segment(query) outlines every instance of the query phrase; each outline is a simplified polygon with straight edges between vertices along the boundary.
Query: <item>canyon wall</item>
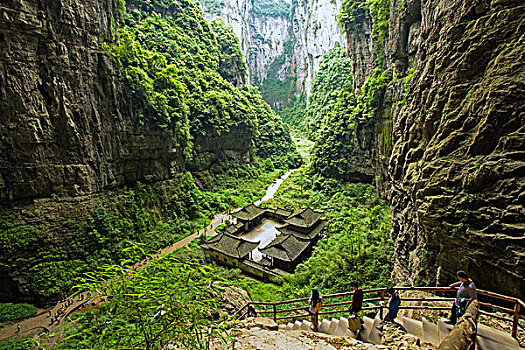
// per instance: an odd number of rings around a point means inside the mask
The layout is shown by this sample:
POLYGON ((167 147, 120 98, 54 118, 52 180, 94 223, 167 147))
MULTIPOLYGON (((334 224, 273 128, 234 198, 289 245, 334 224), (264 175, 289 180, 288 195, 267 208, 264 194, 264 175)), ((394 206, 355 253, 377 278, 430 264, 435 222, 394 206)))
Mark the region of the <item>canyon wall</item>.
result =
MULTIPOLYGON (((233 0, 213 1, 201 0, 201 4, 208 20, 222 18, 226 24, 231 25, 239 39, 242 50, 248 66, 248 82, 264 87, 268 79, 275 79, 281 81, 290 78, 292 91, 297 96, 303 93, 309 95, 314 77, 324 55, 338 43, 342 46, 346 46, 346 39, 341 29, 338 25, 336 17, 341 9, 342 0, 314 0, 293 2, 285 1, 289 6, 289 11, 285 11, 282 7, 277 10, 264 13, 255 9, 257 1, 251 0, 233 0)), ((277 108, 286 103, 281 101, 272 104, 277 108)), ((275 7, 280 3, 275 1, 275 7)))
MULTIPOLYGON (((384 48, 385 59, 383 68, 392 78, 372 118, 357 120, 358 126, 346 159, 348 172, 345 179, 351 181, 362 181, 363 176, 374 176, 378 192, 391 203, 393 214, 392 235, 395 243, 393 280, 400 284, 428 284, 447 285, 456 279, 455 272, 462 269, 470 273, 480 288, 525 298, 525 207, 525 68, 525 4, 521 1, 460 0, 448 1, 395 0, 391 5, 389 29, 384 48)), ((354 86, 358 92, 371 72, 377 53, 373 52, 374 43, 370 34, 369 15, 358 27, 347 31, 348 51, 354 62, 354 86)))
POLYGON ((454 280, 456 270, 463 269, 470 273, 478 287, 525 298, 525 208, 525 64, 525 4, 521 1, 462 0, 453 2, 441 0, 431 1, 394 1, 389 50, 392 67, 401 72, 412 63, 416 69, 406 94, 406 102, 393 116, 393 151, 389 166, 392 195, 395 278, 397 282, 419 284, 423 281, 447 284, 454 280))
POLYGON ((141 126, 132 112, 133 107, 126 102, 126 91, 119 81, 117 70, 111 58, 101 53, 100 44, 105 39, 109 43, 115 36, 115 18, 118 12, 116 2, 112 0, 67 1, 47 0, 9 2, 0 7, 0 145, 0 201, 5 204, 14 201, 54 195, 76 196, 89 194, 136 181, 148 176, 155 180, 165 180, 184 167, 181 150, 177 147, 177 140, 163 130, 141 126))

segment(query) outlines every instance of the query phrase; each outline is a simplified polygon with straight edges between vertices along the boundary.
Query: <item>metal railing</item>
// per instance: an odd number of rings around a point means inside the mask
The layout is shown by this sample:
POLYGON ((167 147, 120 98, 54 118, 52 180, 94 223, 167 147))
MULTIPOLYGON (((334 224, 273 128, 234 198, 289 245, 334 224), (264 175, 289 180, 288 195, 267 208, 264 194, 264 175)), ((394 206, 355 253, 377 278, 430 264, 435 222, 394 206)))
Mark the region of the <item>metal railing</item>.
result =
MULTIPOLYGON (((271 317, 276 323, 278 320, 304 318, 310 315, 306 311, 308 308, 308 298, 295 299, 277 302, 249 302, 242 307, 233 314, 231 318, 243 318, 252 310, 256 311, 257 315, 264 317, 271 317)), ((480 314, 506 321, 512 322, 512 328, 511 333, 512 337, 516 338, 519 324, 520 312, 521 308, 525 308, 525 303, 518 298, 507 296, 484 290, 477 290, 478 300, 480 296, 484 296, 501 301, 513 303, 513 308, 510 308, 485 302, 479 302, 479 306, 501 311, 512 315, 512 318, 503 317, 489 312, 480 311, 480 314)), ((322 296, 323 302, 323 307, 319 314, 324 315, 343 313, 348 313, 348 307, 342 308, 338 308, 352 303, 350 299, 354 292, 348 292, 325 295, 322 296), (328 303, 326 302, 333 299, 341 299, 345 300, 328 303)), ((404 287, 393 287, 397 291, 418 291, 433 292, 456 293, 457 289, 448 287, 404 287)), ((364 294, 376 294, 377 296, 370 298, 364 299, 363 303, 371 303, 384 300, 386 288, 377 288, 375 289, 362 290, 364 294)), ((431 298, 401 298, 402 301, 426 301, 431 302, 444 301, 448 301, 452 302, 456 298, 433 297, 431 298)), ((441 310, 450 310, 450 307, 428 306, 400 306, 400 309, 441 310)), ((377 305, 363 307, 363 310, 370 310, 379 309, 380 317, 383 318, 383 311, 384 307, 377 305)))

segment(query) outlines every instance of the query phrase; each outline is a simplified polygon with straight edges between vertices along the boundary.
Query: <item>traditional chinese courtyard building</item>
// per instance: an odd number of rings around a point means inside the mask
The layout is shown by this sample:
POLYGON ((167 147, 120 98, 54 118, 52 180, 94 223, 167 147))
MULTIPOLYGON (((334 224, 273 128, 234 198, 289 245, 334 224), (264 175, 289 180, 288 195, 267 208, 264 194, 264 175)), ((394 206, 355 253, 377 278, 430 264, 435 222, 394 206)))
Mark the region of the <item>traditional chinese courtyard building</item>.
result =
POLYGON ((261 208, 254 205, 248 205, 232 215, 237 219, 237 223, 231 224, 225 228, 224 232, 202 243, 201 246, 207 256, 219 263, 228 266, 237 267, 247 272, 263 278, 288 272, 293 272, 297 265, 309 257, 313 247, 321 237, 326 223, 322 218, 322 213, 316 212, 309 208, 305 208, 292 212, 280 208, 274 209, 261 208), (274 238, 270 243, 271 237, 266 236, 266 243, 259 246, 259 242, 253 242, 243 239, 243 236, 254 239, 250 232, 256 232, 269 223, 273 225, 274 238), (258 258, 254 258, 252 253, 258 248, 258 258), (266 224, 260 225, 264 219, 266 224))
POLYGON ((238 267, 240 262, 245 259, 250 257, 251 252, 259 245, 259 242, 250 242, 229 234, 227 233, 222 233, 207 240, 200 245, 202 249, 206 251, 208 256, 214 260, 222 264, 234 267, 238 267))
POLYGON ((252 204, 245 207, 233 214, 234 217, 238 219, 238 221, 244 225, 244 231, 247 231, 260 224, 266 212, 266 209, 258 207, 252 204))
POLYGON ((312 248, 320 238, 327 221, 321 220, 322 214, 314 211, 307 207, 299 210, 295 212, 285 219, 284 218, 285 225, 277 229, 282 233, 277 238, 268 245, 259 251, 271 260, 271 266, 281 269, 288 272, 293 272, 298 263, 306 259, 311 253, 312 248))

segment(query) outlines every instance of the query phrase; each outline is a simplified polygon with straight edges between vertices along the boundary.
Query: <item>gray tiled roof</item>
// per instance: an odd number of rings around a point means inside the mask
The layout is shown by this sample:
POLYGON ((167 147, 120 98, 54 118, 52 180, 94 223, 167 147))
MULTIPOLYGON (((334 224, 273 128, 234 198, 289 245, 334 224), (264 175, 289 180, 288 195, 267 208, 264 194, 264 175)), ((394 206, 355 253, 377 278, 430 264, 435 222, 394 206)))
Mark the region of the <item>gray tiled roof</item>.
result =
POLYGON ((283 217, 289 217, 292 213, 293 212, 284 209, 278 208, 274 209, 267 209, 267 211, 274 213, 283 217))
POLYGON ((317 237, 322 231, 326 225, 326 221, 322 220, 320 220, 312 230, 308 233, 303 233, 293 230, 293 226, 287 224, 281 227, 276 228, 284 235, 294 235, 297 237, 307 239, 313 239, 317 237))
POLYGON ((308 239, 297 237, 294 235, 280 235, 264 248, 259 251, 266 255, 271 256, 280 260, 290 262, 295 261, 299 257, 301 253, 307 249, 311 241, 308 239))
POLYGON ((288 224, 300 227, 307 228, 312 226, 321 218, 322 214, 318 213, 307 207, 306 208, 300 209, 296 211, 291 215, 287 218, 284 221, 288 224))
POLYGON ((222 233, 207 240, 201 244, 202 249, 214 250, 234 258, 244 258, 260 244, 260 242, 250 242, 240 238, 231 235, 226 233, 222 233))
POLYGON ((265 213, 267 209, 260 208, 252 204, 249 205, 234 213, 233 216, 241 220, 250 221, 265 213))
POLYGON ((242 230, 242 228, 245 226, 241 223, 236 223, 238 224, 232 224, 228 225, 225 229, 226 232, 230 234, 235 234, 242 230))

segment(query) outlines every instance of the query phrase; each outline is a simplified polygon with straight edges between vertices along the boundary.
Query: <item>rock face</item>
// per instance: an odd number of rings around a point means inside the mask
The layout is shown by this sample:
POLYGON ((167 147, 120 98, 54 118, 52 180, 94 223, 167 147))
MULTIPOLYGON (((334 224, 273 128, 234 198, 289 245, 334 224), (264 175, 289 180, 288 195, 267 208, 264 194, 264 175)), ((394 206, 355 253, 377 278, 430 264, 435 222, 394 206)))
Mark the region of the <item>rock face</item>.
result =
POLYGON ((345 48, 346 40, 341 28, 338 25, 336 16, 339 14, 341 8, 342 0, 314 0, 312 1, 298 1, 298 4, 292 10, 292 23, 293 35, 295 42, 293 60, 297 78, 296 87, 297 94, 303 92, 309 95, 314 77, 319 68, 323 56, 338 43, 345 48))
POLYGON ((184 167, 181 153, 177 146, 177 140, 163 131, 140 126, 125 98, 125 92, 120 83, 112 60, 99 52, 100 37, 113 38, 112 24, 117 13, 116 1, 110 0, 64 1, 58 0, 9 1, 0 8, 0 131, 1 138, 0 147, 0 201, 4 203, 19 200, 53 195, 84 195, 139 180, 149 175, 156 180, 165 179, 184 167))
POLYGON ((525 208, 525 64, 525 4, 521 1, 458 0, 454 2, 439 0, 430 2, 412 1, 395 1, 393 8, 400 6, 403 12, 393 19, 390 42, 392 65, 401 71, 407 68, 411 56, 416 58, 416 70, 409 87, 404 107, 394 115, 393 154, 390 160, 390 172, 392 185, 393 235, 395 242, 395 280, 404 283, 430 281, 442 284, 451 282, 457 269, 464 269, 471 274, 478 287, 525 298, 525 208))
MULTIPOLYGON (((0 139, 0 204, 10 204, 17 201, 54 196, 83 196, 140 181, 154 182, 167 180, 183 170, 186 166, 178 139, 166 130, 140 124, 129 101, 129 91, 121 82, 117 68, 110 57, 102 53, 101 43, 111 44, 116 37, 115 22, 118 15, 117 0, 66 1, 62 0, 28 0, 8 2, 0 7, 0 139)), ((197 158, 205 161, 188 167, 200 169, 208 168, 220 158, 231 158, 242 161, 251 161, 251 134, 240 128, 234 129, 211 140, 195 139, 195 146, 198 151, 197 158)))
MULTIPOLYGON (((259 85, 264 85, 265 81, 270 78, 281 80, 288 78, 296 78, 294 91, 297 96, 303 93, 309 94, 315 73, 318 69, 323 56, 338 43, 342 46, 346 45, 346 40, 337 22, 337 16, 341 8, 342 0, 317 0, 293 2, 284 1, 291 6, 290 13, 285 11, 263 14, 255 9, 253 0, 225 0, 219 3, 201 0, 202 6, 208 20, 222 18, 227 24, 231 25, 239 38, 242 51, 248 66, 249 82, 259 85)), ((280 3, 275 0, 275 5, 280 3)))

